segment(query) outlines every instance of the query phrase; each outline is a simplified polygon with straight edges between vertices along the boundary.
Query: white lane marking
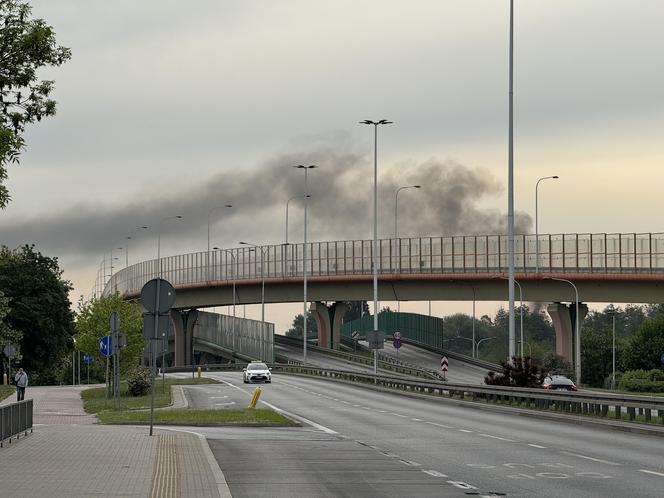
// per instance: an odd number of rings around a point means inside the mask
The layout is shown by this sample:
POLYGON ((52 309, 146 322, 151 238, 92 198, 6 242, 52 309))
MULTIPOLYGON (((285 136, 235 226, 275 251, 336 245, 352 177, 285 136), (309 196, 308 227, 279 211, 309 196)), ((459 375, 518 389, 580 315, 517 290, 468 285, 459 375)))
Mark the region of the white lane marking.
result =
POLYGON ((664 477, 664 473, 661 473, 644 469, 639 469, 640 472, 646 473, 662 477, 664 477))
POLYGON ((423 420, 416 418, 411 418, 411 421, 420 422, 423 420))
POLYGON ((561 452, 561 453, 576 457, 593 461, 600 463, 601 463, 614 466, 621 466, 622 464, 605 460, 595 458, 587 456, 569 452, 561 452))
POLYGON ((530 443, 527 445, 535 448, 543 449, 546 449, 547 447, 535 444, 530 444, 530 443))
POLYGON ((222 402, 214 403, 214 406, 226 406, 233 405, 236 403, 233 401, 229 402, 222 402))
POLYGON ((402 418, 408 418, 407 416, 395 413, 389 413, 392 415, 402 418))
POLYGON ((400 459, 400 462, 404 463, 405 465, 412 466, 420 466, 422 465, 418 463, 413 461, 408 460, 400 459))
POLYGON ((227 396, 213 396, 209 397, 209 399, 224 399, 229 397, 227 396))
MULTIPOLYGON (((320 424, 314 422, 304 417, 292 413, 277 407, 265 401, 259 401, 262 403, 276 411, 290 417, 294 418, 314 427, 326 433, 331 434, 337 434, 339 433, 331 429, 320 424)), ((224 383, 231 387, 232 387, 249 396, 250 394, 239 387, 234 385, 227 381, 222 380, 220 381, 224 383)))
POLYGON ((515 440, 513 440, 506 438, 501 437, 488 434, 480 433, 479 435, 483 437, 485 437, 499 440, 507 442, 515 442, 515 440))
POLYGON ((459 429, 460 432, 468 433, 472 433, 474 431, 462 429, 459 429))
POLYGON ((362 407, 360 408, 371 411, 372 409, 372 408, 364 406, 360 406, 362 407))
POLYGON ((462 489, 477 489, 477 488, 469 484, 462 481, 450 481, 452 480, 446 482, 456 487, 462 489))
POLYGON ((380 414, 381 413, 387 413, 387 411, 385 410, 378 410, 380 414))
POLYGON ((453 429, 453 427, 442 424, 427 421, 426 424, 429 424, 438 427, 448 429, 453 429))
POLYGON ((448 475, 442 473, 435 470, 422 470, 422 472, 435 477, 436 477, 446 478, 450 476, 446 476, 448 475))
POLYGON ((360 407, 360 405, 358 404, 354 404, 351 406, 356 407, 360 407))

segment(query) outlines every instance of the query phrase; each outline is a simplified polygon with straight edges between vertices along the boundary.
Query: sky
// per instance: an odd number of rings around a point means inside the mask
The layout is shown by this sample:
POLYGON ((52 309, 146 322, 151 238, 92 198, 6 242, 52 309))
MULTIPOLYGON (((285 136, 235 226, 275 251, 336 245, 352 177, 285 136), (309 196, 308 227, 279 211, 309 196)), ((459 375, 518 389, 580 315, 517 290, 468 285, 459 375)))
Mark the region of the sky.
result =
MULTIPOLYGON (((309 240, 371 239, 372 231, 373 128, 358 124, 363 119, 391 119, 395 124, 381 127, 379 137, 379 237, 393 232, 394 192, 401 185, 422 184, 424 188, 399 194, 399 235, 505 234, 507 205, 508 1, 274 0, 140 0, 32 0, 33 14, 54 27, 59 43, 72 49, 72 59, 60 68, 42 70, 40 77, 56 81, 57 115, 29 128, 20 166, 10 165, 8 184, 13 200, 0 215, 0 242, 10 247, 32 242, 45 255, 58 258, 65 277, 73 283, 72 303, 90 295, 101 263, 114 248, 115 269, 157 256, 157 226, 166 216, 183 215, 183 221, 161 223, 161 256, 206 250, 209 210, 230 202, 233 210, 216 210, 211 217, 211 246, 235 247, 241 239, 265 245, 284 242, 286 200, 302 192, 302 173, 290 166, 315 163, 319 168, 311 172, 309 240)), ((664 39, 661 35, 664 3, 647 0, 515 1, 514 95, 515 201, 517 233, 534 233, 535 182, 542 176, 557 175, 561 178, 539 185, 539 233, 664 232, 660 214, 664 211, 664 39)), ((284 331, 302 305, 267 305, 265 317, 284 331)), ((291 203, 289 240, 302 240, 302 212, 291 203)), ((469 312, 469 303, 433 303, 432 313, 469 312)), ((401 311, 427 312, 425 303, 402 303, 401 311)), ((501 303, 482 303, 481 312, 493 314, 501 303)), ((247 317, 260 317, 260 306, 247 306, 247 317)))

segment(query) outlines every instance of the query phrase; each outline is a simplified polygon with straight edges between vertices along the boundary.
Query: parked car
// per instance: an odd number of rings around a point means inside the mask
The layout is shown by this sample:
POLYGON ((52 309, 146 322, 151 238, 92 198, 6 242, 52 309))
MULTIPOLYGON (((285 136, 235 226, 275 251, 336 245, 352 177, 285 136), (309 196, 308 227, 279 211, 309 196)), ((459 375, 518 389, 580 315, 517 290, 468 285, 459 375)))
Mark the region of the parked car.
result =
POLYGON ((243 382, 245 383, 260 382, 271 383, 271 369, 269 369, 265 363, 259 362, 251 362, 243 370, 243 382))
POLYGON ((553 390, 576 391, 578 390, 574 382, 570 379, 562 375, 549 375, 543 380, 542 386, 544 389, 553 390))

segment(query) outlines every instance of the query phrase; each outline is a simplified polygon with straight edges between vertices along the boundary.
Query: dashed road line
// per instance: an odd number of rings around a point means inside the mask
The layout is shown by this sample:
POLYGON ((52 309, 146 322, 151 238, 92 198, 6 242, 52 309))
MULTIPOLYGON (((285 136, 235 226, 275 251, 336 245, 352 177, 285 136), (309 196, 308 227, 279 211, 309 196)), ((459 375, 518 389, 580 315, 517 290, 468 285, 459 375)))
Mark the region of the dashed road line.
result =
POLYGON ((411 421, 420 422, 423 420, 416 418, 411 418, 411 421))
POLYGON ((560 453, 562 453, 568 455, 601 463, 614 466, 621 466, 622 464, 605 460, 595 458, 587 456, 569 452, 564 452, 564 451, 560 453))
POLYGON ((529 443, 528 446, 529 446, 540 449, 546 449, 547 447, 535 444, 533 444, 529 443))
POLYGON ((515 442, 517 441, 506 438, 501 437, 488 434, 480 433, 479 435, 483 437, 485 437, 499 440, 507 442, 515 442))
POLYGON ((428 421, 427 421, 424 423, 431 425, 442 428, 449 429, 453 429, 454 427, 446 425, 428 421))
POLYGON ((418 463, 413 461, 401 459, 399 461, 409 466, 420 466, 422 465, 418 463))
POLYGON ((459 429, 459 432, 467 433, 471 433, 474 431, 463 429, 459 429))
POLYGON ((661 473, 644 469, 639 469, 639 471, 645 473, 655 475, 660 477, 664 477, 664 473, 661 473))
POLYGON ((437 477, 445 478, 449 477, 449 476, 438 471, 434 470, 426 470, 422 469, 422 472, 432 476, 437 477))

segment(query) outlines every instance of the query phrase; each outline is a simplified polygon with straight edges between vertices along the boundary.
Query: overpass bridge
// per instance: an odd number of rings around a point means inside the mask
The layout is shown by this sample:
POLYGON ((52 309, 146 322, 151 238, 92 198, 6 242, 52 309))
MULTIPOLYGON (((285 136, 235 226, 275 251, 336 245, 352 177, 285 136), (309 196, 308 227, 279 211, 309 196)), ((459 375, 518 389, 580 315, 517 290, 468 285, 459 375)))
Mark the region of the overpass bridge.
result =
MULTIPOLYGON (((554 278, 570 280, 577 286, 580 302, 664 303, 664 233, 600 233, 596 234, 548 234, 515 236, 515 276, 523 292, 523 300, 554 303, 549 309, 556 329, 558 353, 571 359, 572 317, 570 307, 561 303, 576 301, 573 287, 554 278)), ((220 249, 172 256, 138 263, 113 273, 103 293, 118 292, 127 299, 137 298, 143 285, 160 274, 178 290, 174 308, 185 310, 227 305, 260 303, 262 286, 266 303, 302 302, 304 243, 220 249)), ((507 299, 507 257, 508 237, 503 235, 474 235, 383 239, 378 241, 378 298, 383 301, 437 300, 498 301, 507 299)), ((308 296, 312 304, 312 312, 318 323, 319 344, 338 348, 344 306, 341 301, 373 299, 372 240, 342 240, 307 243, 308 296)))

